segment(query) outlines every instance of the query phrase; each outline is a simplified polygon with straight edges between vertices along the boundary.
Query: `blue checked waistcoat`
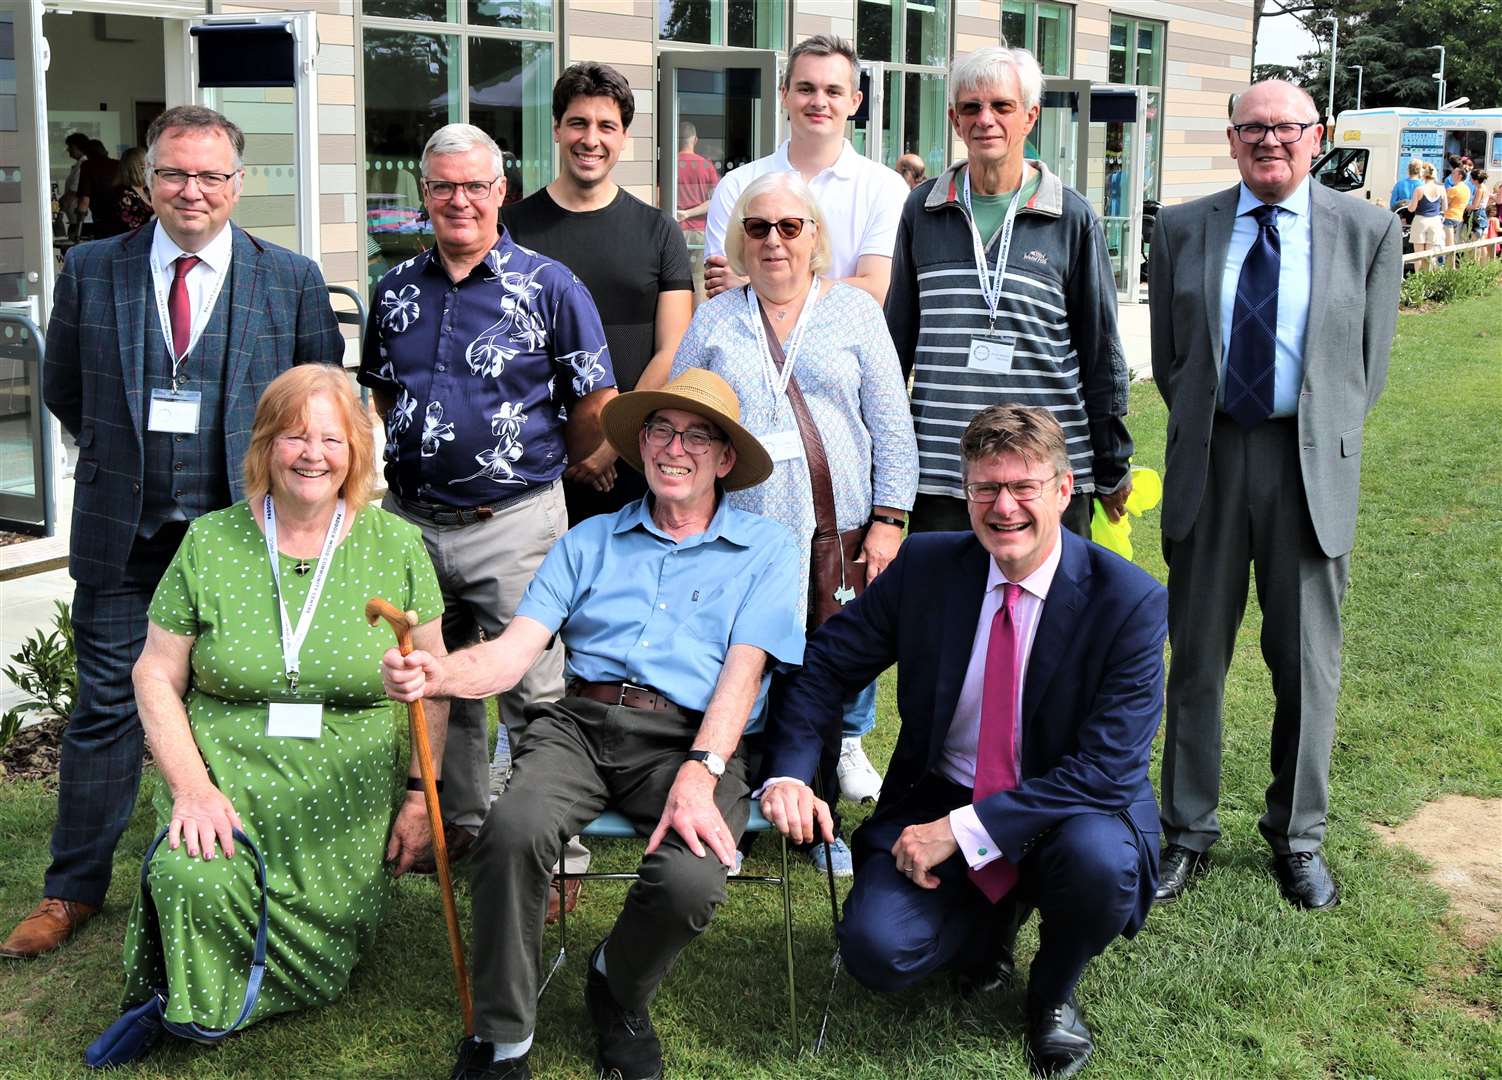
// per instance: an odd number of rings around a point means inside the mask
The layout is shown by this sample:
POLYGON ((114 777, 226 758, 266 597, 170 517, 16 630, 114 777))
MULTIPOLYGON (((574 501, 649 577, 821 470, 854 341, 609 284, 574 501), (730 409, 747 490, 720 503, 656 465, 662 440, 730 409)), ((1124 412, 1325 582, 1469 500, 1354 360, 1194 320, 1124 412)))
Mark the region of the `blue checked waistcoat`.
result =
MULTIPOLYGON (((146 373, 147 323, 157 321, 149 261, 154 225, 150 223, 128 234, 78 246, 69 252, 57 282, 47 331, 43 381, 43 400, 78 443, 69 570, 76 581, 96 588, 120 584, 132 543, 140 529, 147 476, 145 429, 151 394, 146 373)), ((257 239, 233 226, 232 268, 219 302, 227 319, 218 406, 219 432, 212 447, 206 438, 200 452, 219 454, 214 470, 195 466, 193 482, 199 488, 177 500, 190 517, 243 497, 241 470, 259 397, 274 377, 298 363, 341 363, 343 344, 319 267, 311 260, 257 239)))

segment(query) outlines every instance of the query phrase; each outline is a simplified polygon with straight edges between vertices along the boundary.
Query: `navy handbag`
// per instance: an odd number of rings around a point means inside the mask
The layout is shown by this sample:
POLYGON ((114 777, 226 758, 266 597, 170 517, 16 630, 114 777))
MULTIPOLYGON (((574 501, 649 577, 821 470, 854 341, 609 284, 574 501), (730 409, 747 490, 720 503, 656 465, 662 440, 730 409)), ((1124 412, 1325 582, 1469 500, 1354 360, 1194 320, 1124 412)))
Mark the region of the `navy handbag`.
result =
MULTIPOLYGON (((252 965, 240 1014, 231 1026, 222 1030, 207 1029, 193 1022, 181 1023, 165 1020, 166 988, 158 988, 147 1000, 127 1007, 121 1016, 88 1047, 84 1056, 87 1066, 102 1069, 123 1065, 141 1058, 158 1042, 164 1031, 179 1037, 206 1044, 218 1042, 242 1027, 254 1008, 264 976, 268 926, 268 899, 264 861, 256 847, 242 831, 235 829, 232 837, 255 857, 261 898, 259 921, 255 938, 252 965)), ((165 827, 154 839, 147 852, 141 872, 141 892, 146 910, 145 917, 154 920, 156 916, 149 889, 148 872, 151 859, 169 831, 165 827)))

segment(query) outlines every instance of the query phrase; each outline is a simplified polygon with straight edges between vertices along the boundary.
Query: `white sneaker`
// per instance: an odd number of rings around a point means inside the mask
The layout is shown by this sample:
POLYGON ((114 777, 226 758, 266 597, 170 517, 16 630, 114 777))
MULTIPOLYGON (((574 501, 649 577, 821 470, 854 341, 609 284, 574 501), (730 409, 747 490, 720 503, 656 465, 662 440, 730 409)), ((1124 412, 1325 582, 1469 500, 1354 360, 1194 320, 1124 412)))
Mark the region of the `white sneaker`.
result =
POLYGON ((880 793, 882 778, 872 765, 863 750, 860 736, 842 738, 837 773, 841 796, 852 802, 875 802, 880 793))

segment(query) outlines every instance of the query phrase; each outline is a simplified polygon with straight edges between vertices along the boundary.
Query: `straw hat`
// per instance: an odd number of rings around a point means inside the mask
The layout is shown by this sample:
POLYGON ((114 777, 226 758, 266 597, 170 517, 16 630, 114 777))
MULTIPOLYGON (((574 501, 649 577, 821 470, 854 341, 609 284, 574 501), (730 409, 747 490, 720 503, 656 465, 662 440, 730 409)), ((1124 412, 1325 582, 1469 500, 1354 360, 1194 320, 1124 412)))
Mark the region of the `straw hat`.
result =
POLYGON ((644 472, 639 441, 639 433, 648 416, 660 409, 678 409, 694 413, 713 423, 725 433, 736 451, 736 463, 721 482, 728 491, 753 487, 768 477, 773 469, 772 460, 758 439, 739 424, 739 401, 729 384, 717 374, 703 369, 688 369, 659 390, 637 390, 619 395, 606 404, 601 415, 606 439, 621 457, 639 472, 644 472))

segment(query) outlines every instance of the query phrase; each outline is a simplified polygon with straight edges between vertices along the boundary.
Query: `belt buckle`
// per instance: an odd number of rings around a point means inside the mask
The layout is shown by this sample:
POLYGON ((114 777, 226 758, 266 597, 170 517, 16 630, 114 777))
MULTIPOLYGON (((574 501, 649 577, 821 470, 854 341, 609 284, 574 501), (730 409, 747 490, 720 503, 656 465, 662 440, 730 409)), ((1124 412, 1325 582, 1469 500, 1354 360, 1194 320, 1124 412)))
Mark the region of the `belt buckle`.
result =
POLYGON ((620 684, 620 688, 616 705, 624 706, 624 700, 627 693, 632 690, 639 691, 649 696, 653 695, 654 692, 648 687, 641 686, 623 680, 620 684))

